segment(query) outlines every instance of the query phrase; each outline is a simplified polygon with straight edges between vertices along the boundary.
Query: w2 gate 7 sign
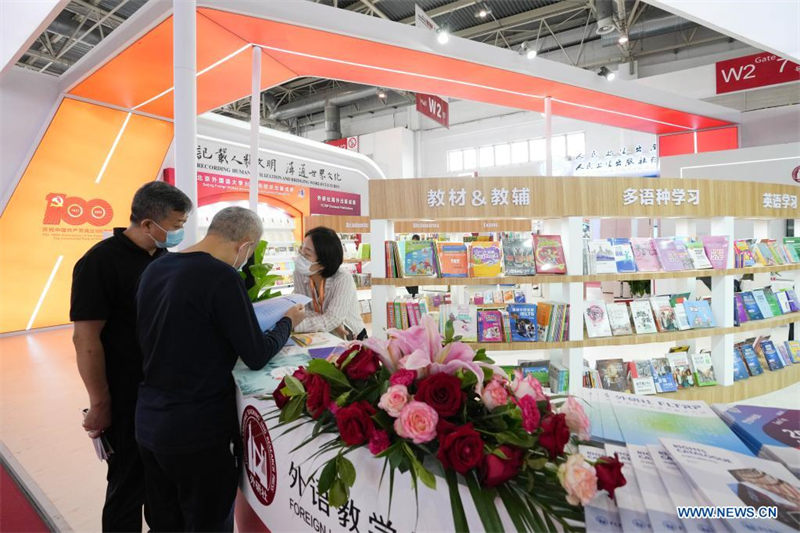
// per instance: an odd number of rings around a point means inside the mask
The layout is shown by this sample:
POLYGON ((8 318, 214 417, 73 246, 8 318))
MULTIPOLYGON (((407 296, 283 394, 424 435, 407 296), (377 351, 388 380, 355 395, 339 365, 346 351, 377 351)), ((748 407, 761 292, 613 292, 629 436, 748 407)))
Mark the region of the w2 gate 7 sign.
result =
POLYGON ((799 65, 768 52, 722 61, 716 63, 716 93, 720 94, 800 80, 800 65, 799 65))

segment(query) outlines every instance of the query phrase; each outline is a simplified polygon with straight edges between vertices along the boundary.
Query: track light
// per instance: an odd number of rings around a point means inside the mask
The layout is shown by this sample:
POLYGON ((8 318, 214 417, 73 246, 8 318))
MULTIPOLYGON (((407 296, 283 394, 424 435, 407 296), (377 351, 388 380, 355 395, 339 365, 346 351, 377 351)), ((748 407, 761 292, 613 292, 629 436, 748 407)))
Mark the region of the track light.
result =
POLYGON ((441 28, 437 30, 437 40, 440 44, 444 45, 445 44, 449 41, 450 35, 449 37, 449 33, 445 28, 441 28))
POLYGON ((386 91, 384 89, 380 88, 378 88, 377 91, 377 97, 382 100, 385 100, 387 97, 386 91))
POLYGON ((629 39, 627 35, 624 34, 619 37, 618 42, 621 45, 628 43, 629 39))
POLYGON ((491 15, 492 11, 490 7, 486 4, 481 4, 478 9, 475 13, 475 17, 477 18, 484 19, 488 16, 491 15))
POLYGON ((538 53, 537 49, 526 41, 521 43, 519 51, 520 55, 524 55, 528 59, 532 59, 536 57, 538 53))
POLYGON ((602 66, 597 73, 600 76, 605 77, 608 81, 612 81, 615 79, 616 75, 614 72, 607 68, 608 67, 602 66))

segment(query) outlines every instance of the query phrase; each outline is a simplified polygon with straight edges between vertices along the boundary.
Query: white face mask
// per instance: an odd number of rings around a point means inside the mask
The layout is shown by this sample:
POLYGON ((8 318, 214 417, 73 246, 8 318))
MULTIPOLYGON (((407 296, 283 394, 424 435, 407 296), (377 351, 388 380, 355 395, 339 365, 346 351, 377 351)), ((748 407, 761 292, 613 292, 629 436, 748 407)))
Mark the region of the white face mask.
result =
POLYGON ((232 265, 234 269, 239 270, 247 263, 249 252, 249 247, 254 243, 246 243, 238 249, 232 265), (243 248, 245 249, 244 257, 242 263, 237 266, 238 259, 239 261, 239 256, 243 248))
POLYGON ((306 276, 310 276, 312 273, 311 269, 312 265, 318 264, 316 262, 312 262, 303 256, 298 254, 294 259, 295 267, 295 271, 302 275, 306 276))

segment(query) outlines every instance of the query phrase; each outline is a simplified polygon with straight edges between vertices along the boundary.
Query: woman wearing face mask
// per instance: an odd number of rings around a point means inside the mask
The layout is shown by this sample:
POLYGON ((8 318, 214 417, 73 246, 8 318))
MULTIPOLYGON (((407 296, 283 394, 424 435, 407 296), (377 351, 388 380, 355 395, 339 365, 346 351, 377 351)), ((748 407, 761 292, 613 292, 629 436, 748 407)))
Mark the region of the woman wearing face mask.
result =
POLYGON ((335 231, 325 227, 316 227, 306 233, 300 252, 295 259, 294 282, 294 292, 308 296, 312 301, 307 306, 306 317, 294 330, 298 332, 311 332, 328 331, 346 339, 364 339, 367 335, 361 315, 355 283, 351 274, 340 268, 343 260, 343 250, 341 242, 335 231))

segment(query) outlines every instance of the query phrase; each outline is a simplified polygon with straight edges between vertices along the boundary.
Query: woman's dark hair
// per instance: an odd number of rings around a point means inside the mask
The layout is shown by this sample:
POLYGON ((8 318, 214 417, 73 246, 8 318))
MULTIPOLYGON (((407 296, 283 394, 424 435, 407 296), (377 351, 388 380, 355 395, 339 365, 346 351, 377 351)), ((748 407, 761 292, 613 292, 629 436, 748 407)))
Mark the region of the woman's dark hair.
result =
POLYGON ((310 237, 317 256, 317 262, 324 267, 321 272, 322 278, 328 278, 334 275, 338 270, 343 261, 343 250, 341 241, 335 231, 326 227, 317 227, 306 232, 305 236, 310 237))

